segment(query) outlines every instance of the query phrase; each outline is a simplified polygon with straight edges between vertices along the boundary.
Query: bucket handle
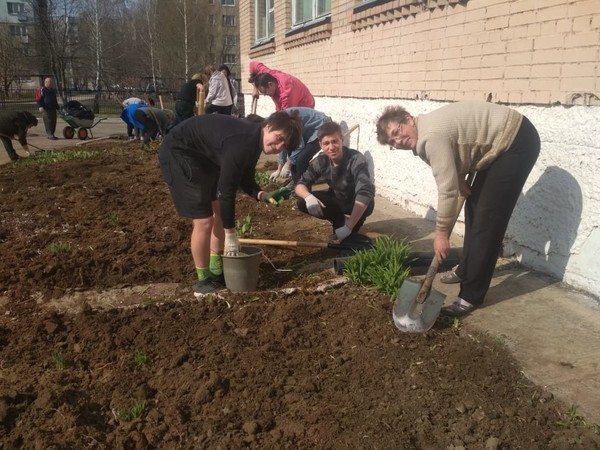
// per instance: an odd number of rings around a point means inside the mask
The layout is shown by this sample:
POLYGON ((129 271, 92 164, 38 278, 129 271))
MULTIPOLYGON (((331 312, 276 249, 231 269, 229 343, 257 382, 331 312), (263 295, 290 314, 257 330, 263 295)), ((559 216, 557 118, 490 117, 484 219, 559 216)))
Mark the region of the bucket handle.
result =
POLYGON ((277 268, 269 258, 263 252, 263 256, 272 267, 275 271, 280 272, 290 272, 293 270, 291 269, 283 269, 277 268))

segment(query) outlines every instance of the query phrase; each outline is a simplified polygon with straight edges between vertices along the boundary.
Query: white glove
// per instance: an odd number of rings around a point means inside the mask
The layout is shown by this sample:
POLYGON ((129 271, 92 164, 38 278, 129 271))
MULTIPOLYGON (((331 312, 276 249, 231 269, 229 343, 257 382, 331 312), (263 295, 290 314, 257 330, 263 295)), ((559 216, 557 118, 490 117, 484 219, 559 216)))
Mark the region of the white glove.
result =
POLYGON ((40 112, 43 112, 44 110, 44 108, 42 107, 40 107, 38 108, 40 112))
POLYGON ((291 178, 291 163, 288 161, 283 167, 279 176, 280 177, 284 179, 288 179, 291 178))
POLYGON ((325 206, 321 201, 312 194, 309 194, 305 199, 306 206, 309 214, 316 217, 321 218, 324 216, 323 209, 325 206))
POLYGON ((351 234, 352 230, 346 225, 343 225, 345 226, 335 229, 335 235, 337 239, 337 240, 341 241, 343 240, 351 234))
POLYGON ((281 173, 281 171, 282 170, 278 169, 271 173, 270 177, 269 175, 269 179, 270 181, 274 181, 278 179, 281 173))
POLYGON ((224 255, 227 256, 237 256, 240 251, 240 243, 238 238, 235 232, 229 232, 231 233, 225 232, 224 255))

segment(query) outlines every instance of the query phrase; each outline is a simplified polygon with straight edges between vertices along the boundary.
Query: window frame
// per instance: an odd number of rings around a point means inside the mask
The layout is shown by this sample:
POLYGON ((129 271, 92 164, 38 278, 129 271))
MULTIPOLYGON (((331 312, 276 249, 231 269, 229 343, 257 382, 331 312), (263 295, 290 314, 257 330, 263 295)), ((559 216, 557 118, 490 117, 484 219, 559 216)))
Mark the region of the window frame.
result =
POLYGON ((255 16, 254 36, 255 44, 259 45, 270 41, 274 39, 275 29, 275 23, 274 19, 275 9, 275 0, 254 0, 255 16), (259 16, 261 10, 260 6, 264 6, 264 15, 263 20, 265 31, 259 36, 258 24, 261 23, 259 16))
POLYGON ((324 0, 329 2, 329 7, 327 11, 319 14, 317 10, 319 0, 308 0, 311 1, 311 18, 300 21, 296 18, 297 11, 296 7, 297 3, 305 0, 292 0, 292 29, 303 27, 310 24, 314 22, 318 22, 326 18, 331 16, 331 0, 324 0))
POLYGON ((222 26, 227 27, 235 27, 236 25, 236 16, 234 15, 229 15, 223 14, 222 17, 222 26), (230 22, 232 23, 227 23, 230 22))
POLYGON ((22 2, 7 2, 7 11, 9 15, 13 15, 13 16, 17 15, 22 14, 25 12, 25 4, 22 2), (11 9, 16 6, 17 11, 12 11, 11 13, 11 9))
POLYGON ((235 0, 221 0, 221 6, 226 7, 235 7, 235 0), (231 2, 230 4, 225 2, 231 2))

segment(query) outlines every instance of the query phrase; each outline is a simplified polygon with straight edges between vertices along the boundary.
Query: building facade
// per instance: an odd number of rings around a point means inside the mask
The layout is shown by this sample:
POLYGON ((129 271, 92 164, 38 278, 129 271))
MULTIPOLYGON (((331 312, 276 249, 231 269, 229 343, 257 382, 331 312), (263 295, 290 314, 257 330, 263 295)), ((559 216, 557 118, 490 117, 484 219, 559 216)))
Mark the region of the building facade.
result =
MULTIPOLYGON (((376 142, 374 122, 387 104, 402 104, 414 115, 425 113, 452 101, 479 100, 506 104, 525 114, 536 126, 542 139, 542 151, 513 215, 506 237, 505 253, 518 255, 523 264, 555 276, 576 287, 600 297, 600 275, 591 263, 600 253, 600 186, 593 175, 600 169, 600 0, 586 0, 357 0, 241 0, 240 5, 240 41, 243 84, 247 84, 249 61, 255 60, 297 76, 309 87, 316 99, 316 108, 329 114, 336 120, 361 124, 360 150, 370 155, 375 183, 380 194, 425 217, 435 218, 436 195, 435 184, 428 167, 406 152, 392 152, 376 142)), ((269 98, 259 100, 259 114, 267 114, 275 108, 269 98)))

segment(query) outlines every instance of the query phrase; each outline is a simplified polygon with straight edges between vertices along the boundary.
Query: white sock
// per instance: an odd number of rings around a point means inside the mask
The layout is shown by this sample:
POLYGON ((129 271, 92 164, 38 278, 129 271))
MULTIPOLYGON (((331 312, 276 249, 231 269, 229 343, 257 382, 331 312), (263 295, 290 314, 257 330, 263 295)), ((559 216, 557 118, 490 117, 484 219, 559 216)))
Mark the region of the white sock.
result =
POLYGON ((453 303, 458 305, 468 307, 472 307, 473 305, 465 300, 459 297, 457 297, 453 303))

